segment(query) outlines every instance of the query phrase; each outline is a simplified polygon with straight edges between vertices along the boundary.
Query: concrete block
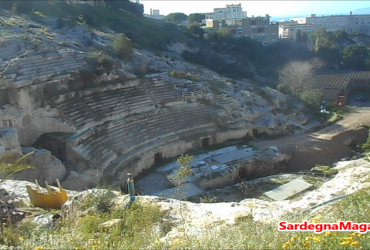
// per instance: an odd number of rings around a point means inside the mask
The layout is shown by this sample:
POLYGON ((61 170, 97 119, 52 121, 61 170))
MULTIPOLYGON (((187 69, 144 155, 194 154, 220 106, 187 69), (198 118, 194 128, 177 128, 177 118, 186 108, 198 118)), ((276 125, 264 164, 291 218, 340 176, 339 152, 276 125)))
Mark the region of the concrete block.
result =
POLYGON ((205 192, 193 183, 189 182, 189 183, 182 184, 181 186, 172 188, 158 192, 153 194, 153 196, 157 196, 175 199, 186 199, 193 196, 198 195, 205 192))
POLYGON ((311 187, 312 185, 302 180, 297 180, 297 179, 290 182, 276 188, 270 191, 263 193, 267 196, 272 199, 277 201, 281 201, 293 196, 294 195, 299 193, 311 187))

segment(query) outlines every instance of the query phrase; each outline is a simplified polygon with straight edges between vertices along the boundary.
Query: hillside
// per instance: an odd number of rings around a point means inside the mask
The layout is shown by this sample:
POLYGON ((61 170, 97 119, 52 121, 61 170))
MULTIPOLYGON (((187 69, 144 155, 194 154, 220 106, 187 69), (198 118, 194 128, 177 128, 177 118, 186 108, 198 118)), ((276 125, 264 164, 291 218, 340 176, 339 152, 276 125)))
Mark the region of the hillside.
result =
MULTIPOLYGON (((123 34, 119 35, 107 27, 114 15, 108 8, 53 2, 36 2, 31 13, 18 15, 6 10, 2 11, 1 24, 2 39, 1 54, 2 78, 0 102, 2 106, 1 112, 3 151, 21 154, 34 150, 38 152, 31 160, 40 170, 36 172, 27 171, 16 175, 16 179, 27 180, 39 179, 40 183, 60 179, 67 189, 83 190, 101 184, 112 185, 116 187, 124 185, 126 174, 131 171, 136 176, 163 158, 175 157, 188 151, 240 139, 247 141, 254 137, 279 136, 308 131, 320 124, 307 108, 296 100, 273 89, 256 85, 247 80, 230 79, 204 67, 186 62, 181 55, 181 51, 192 49, 179 41, 169 44, 166 50, 149 51, 140 48, 140 42, 152 36, 143 31, 149 27, 153 31, 160 30, 173 36, 174 32, 160 26, 173 24, 159 23, 128 13, 120 17, 127 27, 132 17, 135 21, 135 37, 146 36, 142 38, 128 40, 123 34), (96 18, 95 28, 79 18, 86 10, 96 18), (124 47, 122 56, 118 53, 116 45, 120 40, 124 47), (45 13, 54 16, 49 18, 45 13)), ((177 32, 185 34, 182 28, 176 28, 177 32)), ((119 15, 126 12, 119 10, 119 15)))
MULTIPOLYGON (((265 85, 274 81, 278 68, 291 59, 310 59, 314 53, 301 44, 278 43, 266 47, 248 38, 235 39, 227 30, 204 35, 199 27, 185 28, 171 23, 148 19, 121 8, 60 1, 0 1, 0 157, 8 153, 16 159, 30 152, 35 152, 26 160, 38 170, 25 170, 12 175, 12 179, 0 182, 0 208, 3 215, 0 236, 0 248, 24 249, 308 249, 369 248, 369 235, 352 232, 327 232, 318 235, 311 232, 278 232, 276 223, 282 219, 293 222, 312 221, 336 222, 340 220, 367 222, 369 209, 370 168, 369 155, 362 152, 369 149, 370 140, 366 126, 368 107, 357 109, 340 122, 321 130, 315 131, 326 125, 313 107, 306 106, 299 100, 265 85), (26 189, 36 178, 41 185, 46 182, 54 186, 58 178, 70 199, 60 210, 45 210, 31 205, 26 189), (139 191, 139 181, 147 183, 148 189, 153 189, 150 182, 160 183, 159 179, 144 179, 143 174, 161 169, 161 177, 172 184, 177 199, 156 196, 136 195, 134 203, 126 192, 128 172, 133 175, 139 191), (281 201, 274 201, 264 194, 293 180, 304 181, 311 189, 281 201), (191 190, 181 191, 183 182, 192 184, 202 192, 187 201, 182 201, 191 190), (193 160, 181 166, 176 159, 188 158, 184 154, 194 155, 193 160)), ((1 162, 0 177, 8 162, 1 162)))

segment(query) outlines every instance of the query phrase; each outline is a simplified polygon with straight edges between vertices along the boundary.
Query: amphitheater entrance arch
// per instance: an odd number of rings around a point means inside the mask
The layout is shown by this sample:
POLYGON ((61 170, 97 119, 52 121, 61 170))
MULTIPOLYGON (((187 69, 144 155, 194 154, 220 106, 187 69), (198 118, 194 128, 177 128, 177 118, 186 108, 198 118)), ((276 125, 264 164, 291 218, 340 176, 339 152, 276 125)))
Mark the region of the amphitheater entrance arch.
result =
POLYGON ((202 138, 201 141, 201 147, 203 148, 209 146, 210 146, 210 138, 206 137, 207 138, 202 138))
POLYGON ((154 161, 157 162, 163 159, 163 157, 162 152, 158 152, 154 154, 154 161))

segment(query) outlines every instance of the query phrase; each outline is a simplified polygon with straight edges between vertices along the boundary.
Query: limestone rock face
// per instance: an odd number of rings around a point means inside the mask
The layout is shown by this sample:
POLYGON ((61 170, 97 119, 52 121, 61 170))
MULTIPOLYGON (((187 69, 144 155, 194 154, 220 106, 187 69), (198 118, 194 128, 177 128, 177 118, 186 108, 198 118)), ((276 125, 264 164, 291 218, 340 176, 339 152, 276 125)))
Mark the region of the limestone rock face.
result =
POLYGON ((70 172, 67 179, 62 183, 63 187, 64 187, 71 190, 84 190, 95 187, 98 183, 102 175, 102 174, 101 170, 95 169, 85 170, 82 174, 78 174, 77 172, 73 171, 70 172))
POLYGON ((38 138, 41 135, 45 133, 56 132, 72 133, 76 131, 74 128, 63 121, 60 116, 59 112, 55 109, 50 108, 50 106, 43 108, 39 108, 32 110, 27 110, 17 107, 13 105, 6 105, 4 109, 0 109, 0 123, 3 124, 3 127, 10 128, 15 130, 17 134, 17 139, 22 146, 32 146, 38 138))
POLYGON ((63 163, 58 159, 52 155, 50 151, 43 149, 38 149, 30 147, 26 148, 23 148, 23 153, 26 154, 33 151, 35 152, 27 158, 29 164, 35 166, 38 170, 25 170, 14 174, 13 179, 21 180, 34 181, 36 178, 40 183, 44 183, 46 181, 50 184, 54 183, 56 179, 63 180, 66 174, 66 169, 63 163))
POLYGON ((0 127, 0 157, 1 157, 6 153, 4 152, 18 153, 16 154, 22 155, 22 150, 19 143, 18 135, 15 129, 9 128, 5 128, 1 129, 0 127))

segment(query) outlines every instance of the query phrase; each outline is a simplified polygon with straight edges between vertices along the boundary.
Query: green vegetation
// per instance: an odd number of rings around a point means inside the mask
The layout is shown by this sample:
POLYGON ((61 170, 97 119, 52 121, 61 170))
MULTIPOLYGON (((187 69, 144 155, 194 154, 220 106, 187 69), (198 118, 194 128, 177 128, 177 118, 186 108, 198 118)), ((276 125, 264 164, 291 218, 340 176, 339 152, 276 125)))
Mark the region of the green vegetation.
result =
MULTIPOLYGON (((171 223, 164 220, 166 213, 161 211, 158 206, 148 204, 144 205, 134 203, 131 207, 123 210, 115 210, 111 208, 108 210, 89 210, 84 216, 58 221, 55 227, 51 229, 42 228, 28 222, 24 222, 21 224, 11 225, 5 228, 3 233, 0 238, 0 244, 7 246, 17 246, 23 249, 128 249, 138 249, 147 248, 152 245, 155 241, 164 236, 171 228, 171 223), (159 229, 158 234, 153 234, 153 230, 156 226, 159 229), (111 222, 111 225, 103 224, 105 222, 111 222)), ((89 205, 95 205, 93 202, 89 205)))
POLYGON ((334 168, 332 168, 329 166, 320 165, 316 165, 315 167, 311 169, 311 171, 319 173, 330 176, 330 175, 334 175, 338 173, 338 170, 334 168))
POLYGON ((115 63, 114 59, 110 56, 106 55, 104 52, 101 52, 97 53, 90 53, 87 58, 87 60, 90 70, 94 73, 98 75, 100 75, 106 72, 110 72, 113 67, 115 63))
POLYGON ((200 79, 196 76, 190 73, 183 73, 176 70, 173 70, 168 74, 172 77, 176 78, 189 80, 194 82, 198 82, 199 80, 200 79))
POLYGON ((16 154, 6 154, 1 158, 0 159, 0 175, 1 181, 3 181, 10 177, 12 175, 16 173, 27 169, 31 169, 36 170, 36 168, 35 167, 28 164, 24 164, 24 163, 28 157, 34 153, 35 152, 31 152, 17 159, 18 158, 16 154), (15 161, 15 162, 12 161, 16 160, 15 161))
POLYGON ((125 34, 124 33, 120 33, 113 41, 113 48, 117 57, 123 60, 128 61, 130 60, 132 55, 133 47, 131 40, 127 38, 125 34))
POLYGON ((204 14, 196 13, 192 13, 194 14, 190 14, 187 18, 187 22, 188 20, 189 24, 193 24, 195 23, 200 24, 205 17, 205 15, 204 14))
POLYGON ((356 33, 349 35, 345 31, 341 30, 333 32, 327 32, 324 28, 320 28, 309 34, 309 40, 314 43, 314 50, 317 56, 321 58, 327 62, 329 68, 335 68, 353 70, 366 70, 370 69, 370 57, 369 50, 365 46, 359 45, 354 45, 356 39, 364 43, 369 40, 369 36, 363 33, 356 33))
POLYGON ((369 151, 370 153, 370 127, 369 129, 369 135, 366 142, 364 143, 360 146, 361 150, 363 150, 363 151, 368 153, 369 151))
POLYGON ((166 22, 167 21, 172 22, 177 24, 181 24, 181 22, 186 21, 188 17, 187 16, 186 14, 182 13, 171 13, 164 18, 166 22))

